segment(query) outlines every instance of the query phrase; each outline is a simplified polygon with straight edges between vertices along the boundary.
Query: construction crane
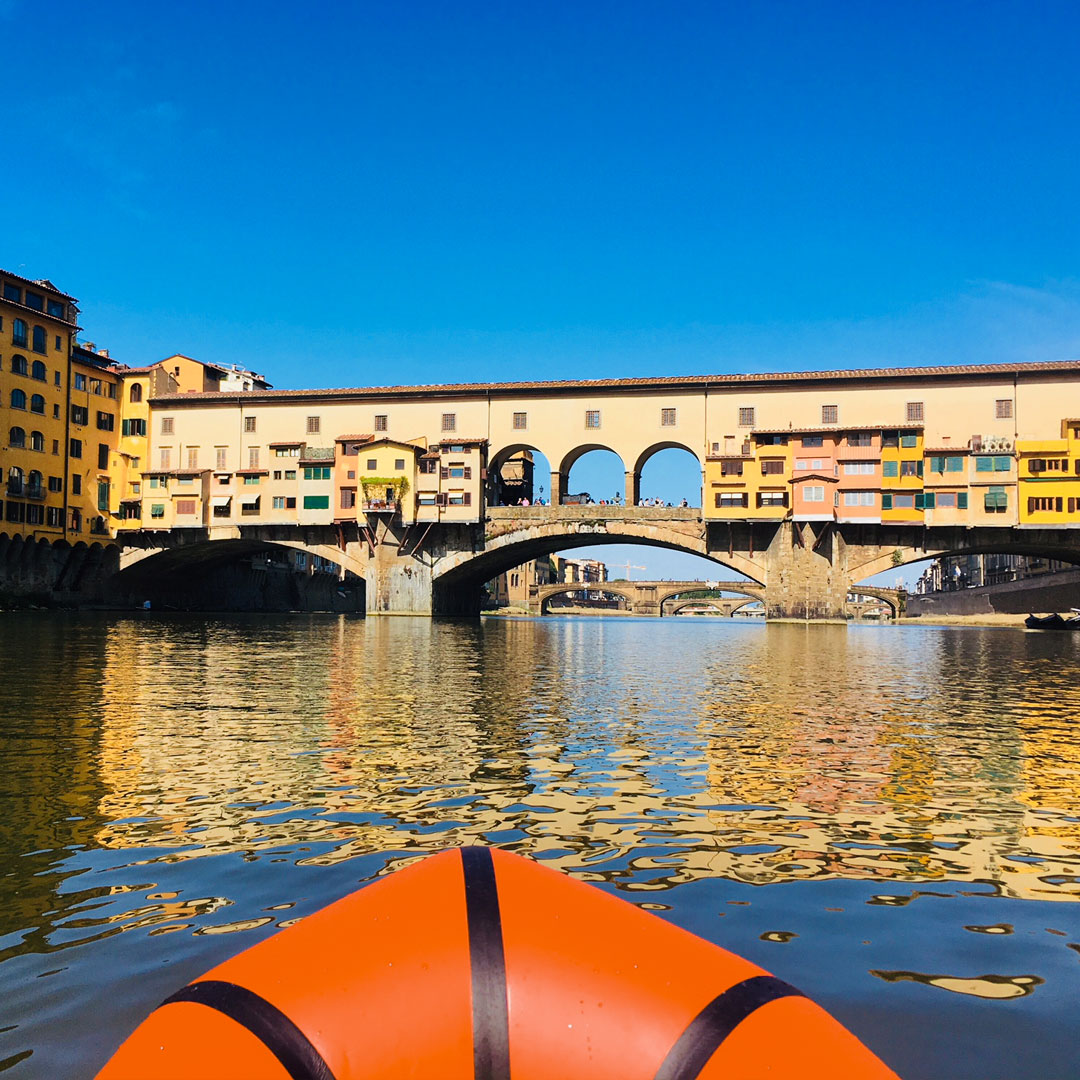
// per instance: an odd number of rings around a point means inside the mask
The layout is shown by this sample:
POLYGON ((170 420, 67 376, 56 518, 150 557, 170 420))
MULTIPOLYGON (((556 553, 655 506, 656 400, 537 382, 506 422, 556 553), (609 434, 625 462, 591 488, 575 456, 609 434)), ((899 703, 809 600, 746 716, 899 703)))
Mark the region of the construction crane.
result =
POLYGON ((647 570, 647 567, 633 564, 628 561, 626 564, 615 564, 616 569, 625 569, 626 572, 624 580, 632 580, 629 572, 633 569, 647 570))

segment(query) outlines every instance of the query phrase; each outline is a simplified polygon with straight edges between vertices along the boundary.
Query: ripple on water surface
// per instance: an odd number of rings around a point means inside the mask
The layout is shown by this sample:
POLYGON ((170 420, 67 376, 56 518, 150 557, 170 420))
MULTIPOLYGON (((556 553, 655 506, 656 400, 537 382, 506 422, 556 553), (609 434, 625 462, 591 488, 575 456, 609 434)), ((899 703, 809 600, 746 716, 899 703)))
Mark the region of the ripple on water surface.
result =
POLYGON ((489 842, 542 859, 753 959, 815 995, 906 1076, 1065 1076, 1080 1070, 1068 1005, 1080 990, 1080 832, 1077 641, 1001 630, 770 626, 725 620, 357 620, 318 617, 122 618, 26 614, 0 624, 0 647, 8 671, 34 671, 39 677, 0 685, 0 789, 12 811, 0 816, 5 903, 0 906, 0 998, 6 1003, 0 1062, 13 1076, 90 1074, 147 1009, 188 978, 371 879, 445 846, 489 842))

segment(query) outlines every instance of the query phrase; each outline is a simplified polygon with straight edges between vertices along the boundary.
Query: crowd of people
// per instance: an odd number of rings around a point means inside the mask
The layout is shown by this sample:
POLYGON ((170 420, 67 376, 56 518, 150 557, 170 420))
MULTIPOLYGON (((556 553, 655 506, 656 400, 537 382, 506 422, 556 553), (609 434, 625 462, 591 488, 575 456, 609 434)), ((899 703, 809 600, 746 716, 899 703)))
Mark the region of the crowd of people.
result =
MULTIPOLYGON (((677 504, 658 498, 646 498, 637 500, 636 507, 646 507, 689 508, 689 503, 685 497, 677 504)), ((591 495, 586 495, 581 501, 581 505, 607 505, 620 506, 624 505, 623 497, 617 493, 610 499, 594 500, 591 495)), ((542 496, 531 501, 527 496, 522 496, 514 505, 523 507, 547 505, 542 496)))

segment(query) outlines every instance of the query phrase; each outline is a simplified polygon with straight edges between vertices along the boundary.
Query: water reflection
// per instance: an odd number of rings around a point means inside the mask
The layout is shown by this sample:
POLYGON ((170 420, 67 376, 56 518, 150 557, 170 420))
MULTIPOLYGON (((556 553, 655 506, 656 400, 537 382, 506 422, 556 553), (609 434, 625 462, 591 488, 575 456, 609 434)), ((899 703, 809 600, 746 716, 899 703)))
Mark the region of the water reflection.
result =
MULTIPOLYGON (((1080 896, 1080 749, 1070 730, 1080 705, 1080 644, 1069 637, 952 629, 765 626, 712 621, 582 620, 451 622, 406 619, 73 617, 14 617, 0 627, 0 645, 9 671, 36 671, 40 681, 10 680, 0 687, 0 785, 13 812, 0 815, 5 895, 0 910, 0 990, 32 958, 62 952, 75 986, 92 964, 117 955, 116 936, 154 943, 194 969, 220 935, 256 938, 363 881, 446 845, 498 843, 619 891, 686 924, 695 910, 677 885, 869 882, 858 904, 874 916, 956 895, 955 882, 973 883, 975 898, 1070 901, 1080 896)), ((913 982, 995 1000, 1030 994, 1041 976, 920 975, 910 959, 872 970, 880 981, 913 982)), ((771 957, 816 947, 798 916, 754 928, 771 957)), ((82 1035, 78 992, 62 1006, 24 991, 20 1023, 44 1007, 82 1035)), ((975 943, 1012 936, 1013 925, 991 918, 956 922, 948 932, 975 943)), ((141 944, 128 963, 150 965, 141 944)), ((120 966, 108 975, 119 986, 128 973, 120 966)))

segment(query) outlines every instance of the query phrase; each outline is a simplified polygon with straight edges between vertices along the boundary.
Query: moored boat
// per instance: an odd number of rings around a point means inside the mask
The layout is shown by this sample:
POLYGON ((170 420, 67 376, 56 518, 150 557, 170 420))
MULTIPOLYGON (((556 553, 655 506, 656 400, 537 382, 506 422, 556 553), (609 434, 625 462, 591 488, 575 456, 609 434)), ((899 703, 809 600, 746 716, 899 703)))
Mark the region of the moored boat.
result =
POLYGON ((1028 629, 1047 630, 1080 630, 1080 615, 1074 615, 1067 619, 1056 613, 1043 616, 1029 614, 1025 620, 1025 625, 1028 629))
POLYGON ((434 855, 373 883, 235 957, 173 994, 136 1029, 99 1074, 99 1080, 166 1077, 350 1080, 393 1077, 540 1080, 580 1077, 620 1080, 675 1080, 770 1077, 896 1080, 895 1074, 832 1017, 793 987, 747 961, 624 901, 519 856, 481 846, 434 855))

